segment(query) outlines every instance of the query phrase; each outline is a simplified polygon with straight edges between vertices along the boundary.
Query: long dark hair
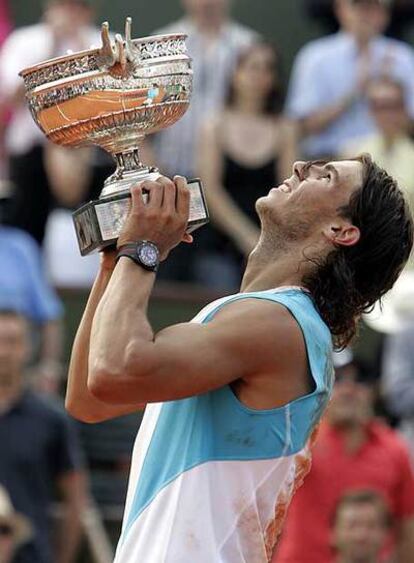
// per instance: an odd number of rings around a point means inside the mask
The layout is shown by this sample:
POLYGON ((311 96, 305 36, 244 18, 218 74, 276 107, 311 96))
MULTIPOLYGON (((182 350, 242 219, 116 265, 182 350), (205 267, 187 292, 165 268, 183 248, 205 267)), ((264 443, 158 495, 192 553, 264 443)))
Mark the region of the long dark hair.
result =
POLYGON ((394 284, 408 259, 413 245, 413 236, 414 228, 412 215, 405 198, 394 179, 384 170, 374 163, 369 155, 363 155, 357 159, 364 165, 363 186, 353 193, 348 204, 339 210, 341 216, 349 219, 359 228, 361 235, 357 244, 349 247, 338 247, 329 254, 324 262, 318 265, 314 272, 303 280, 304 285, 308 288, 321 315, 327 324, 333 336, 335 347, 341 348, 347 345, 356 334, 357 324, 362 313, 371 310, 376 301, 382 297, 394 284))
MULTIPOLYGON (((258 49, 264 48, 270 50, 274 56, 274 64, 272 70, 274 77, 274 81, 271 89, 264 103, 263 113, 269 115, 276 115, 280 113, 283 107, 284 99, 284 94, 282 85, 280 56, 277 49, 272 43, 265 41, 256 41, 240 53, 235 66, 232 77, 229 83, 227 94, 225 100, 225 107, 230 109, 235 106, 236 98, 234 79, 235 75, 238 70, 248 59, 252 52, 258 49)), ((254 88, 254 83, 251 87, 254 88)))

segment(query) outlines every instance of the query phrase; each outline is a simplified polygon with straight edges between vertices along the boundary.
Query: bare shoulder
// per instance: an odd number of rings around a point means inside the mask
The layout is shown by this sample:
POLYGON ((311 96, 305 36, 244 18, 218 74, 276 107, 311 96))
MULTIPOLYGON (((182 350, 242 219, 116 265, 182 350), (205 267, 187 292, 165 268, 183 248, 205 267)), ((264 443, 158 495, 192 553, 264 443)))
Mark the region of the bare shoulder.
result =
POLYGON ((235 300, 227 304, 218 311, 212 322, 230 317, 250 317, 250 321, 256 319, 262 323, 270 323, 274 324, 275 328, 283 325, 286 329, 288 325, 292 328, 296 327, 297 323, 292 315, 285 306, 271 299, 254 297, 253 296, 235 300))
POLYGON ((280 407, 297 398, 305 395, 311 391, 305 342, 300 326, 289 310, 279 303, 268 300, 247 298, 223 308, 213 322, 225 323, 230 327, 234 327, 232 338, 238 348, 240 359, 249 368, 242 372, 238 380, 232 383, 233 389, 240 401, 249 407, 256 409, 266 409, 280 407))
MULTIPOLYGON (((184 323, 167 327, 156 334, 150 352, 145 356, 139 343, 131 343, 127 372, 137 402, 145 403, 179 399, 204 393, 235 382, 250 382, 255 387, 254 396, 260 395, 261 399, 254 402, 260 409, 269 388, 275 403, 287 394, 277 391, 284 385, 283 381, 296 382, 298 373, 306 372, 306 351, 300 328, 296 321, 284 307, 274 301, 246 297, 226 304, 207 322, 184 323)), ((113 398, 114 388, 105 389, 105 397, 113 398)))
POLYGON ((211 328, 220 323, 229 327, 235 338, 252 352, 268 367, 280 367, 292 361, 292 357, 300 360, 306 357, 306 350, 302 331, 297 321, 286 307, 279 303, 268 299, 244 298, 229 304, 219 311, 211 323, 211 328))

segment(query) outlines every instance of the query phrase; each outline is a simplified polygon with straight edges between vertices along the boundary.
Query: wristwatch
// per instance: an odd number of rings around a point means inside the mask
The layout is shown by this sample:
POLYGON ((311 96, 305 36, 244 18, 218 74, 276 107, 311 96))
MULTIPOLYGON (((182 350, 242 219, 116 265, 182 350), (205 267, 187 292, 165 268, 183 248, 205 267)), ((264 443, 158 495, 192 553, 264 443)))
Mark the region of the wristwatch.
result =
POLYGON ((156 272, 158 269, 160 261, 160 253, 158 248, 152 241, 143 240, 136 243, 126 244, 120 247, 116 259, 118 261, 120 257, 125 256, 129 258, 144 269, 148 271, 156 272))

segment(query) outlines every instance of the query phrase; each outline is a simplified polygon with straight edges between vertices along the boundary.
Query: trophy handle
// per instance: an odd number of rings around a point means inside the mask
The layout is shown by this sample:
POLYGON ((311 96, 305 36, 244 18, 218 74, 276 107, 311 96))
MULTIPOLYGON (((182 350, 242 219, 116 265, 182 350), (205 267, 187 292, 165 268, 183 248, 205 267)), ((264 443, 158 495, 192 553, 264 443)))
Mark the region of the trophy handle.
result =
POLYGON ((128 60, 133 63, 137 65, 141 65, 141 59, 139 50, 135 46, 132 39, 132 18, 127 16, 125 27, 125 49, 128 60))
POLYGON ((126 18, 125 33, 125 41, 121 34, 116 34, 114 43, 110 36, 108 22, 104 22, 101 29, 102 45, 98 57, 98 64, 101 69, 107 71, 116 65, 120 65, 121 69, 121 74, 125 75, 132 74, 137 67, 141 65, 141 60, 140 53, 134 44, 132 38, 132 17, 126 18))
POLYGON ((116 34, 115 38, 117 55, 117 61, 120 65, 122 70, 122 73, 125 74, 127 70, 127 65, 128 61, 127 59, 127 55, 123 38, 120 34, 116 34))
POLYGON ((117 53, 115 48, 110 37, 109 30, 109 22, 104 22, 101 28, 101 32, 102 46, 99 52, 98 59, 98 64, 102 70, 106 70, 113 66, 117 63, 117 53))

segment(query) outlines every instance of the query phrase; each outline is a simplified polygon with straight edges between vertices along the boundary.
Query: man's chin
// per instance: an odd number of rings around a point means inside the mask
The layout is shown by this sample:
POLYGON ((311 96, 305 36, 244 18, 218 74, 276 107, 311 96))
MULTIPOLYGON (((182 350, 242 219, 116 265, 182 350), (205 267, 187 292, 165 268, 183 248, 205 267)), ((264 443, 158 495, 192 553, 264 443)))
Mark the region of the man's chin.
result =
POLYGON ((262 196, 256 201, 255 208, 257 213, 261 218, 261 215, 266 214, 267 211, 268 213, 270 203, 269 200, 269 196, 262 196))

